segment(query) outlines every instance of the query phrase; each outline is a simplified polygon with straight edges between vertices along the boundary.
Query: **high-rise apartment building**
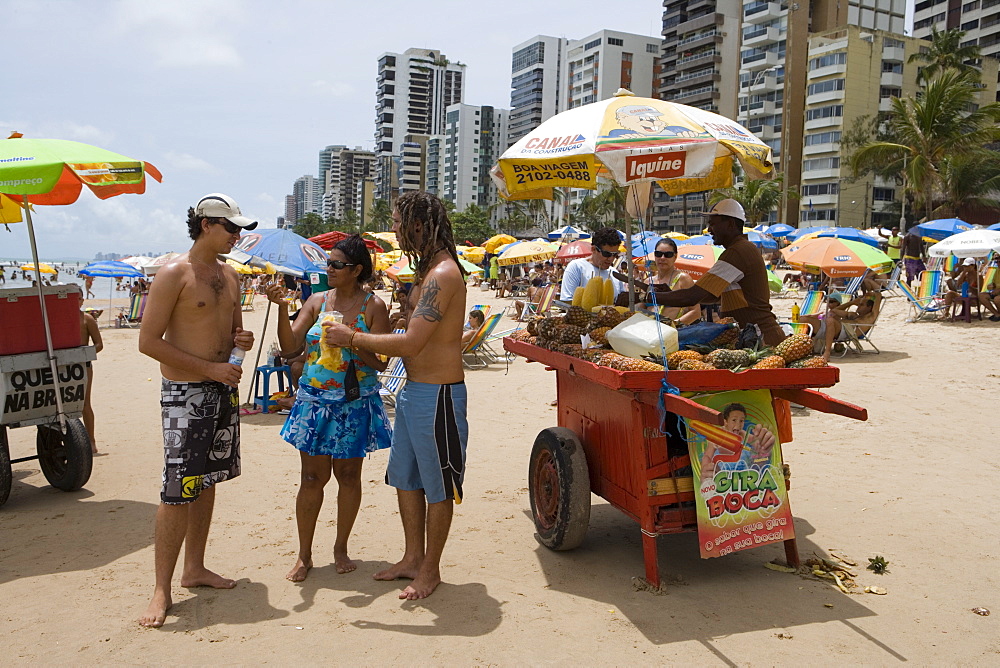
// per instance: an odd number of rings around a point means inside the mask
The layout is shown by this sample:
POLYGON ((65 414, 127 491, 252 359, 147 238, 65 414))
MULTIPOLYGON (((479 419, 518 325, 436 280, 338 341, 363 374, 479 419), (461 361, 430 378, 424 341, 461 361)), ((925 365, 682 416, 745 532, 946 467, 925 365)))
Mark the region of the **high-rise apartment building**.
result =
MULTIPOLYGON (((739 59, 739 37, 742 9, 740 0, 704 0, 697 2, 682 0, 663 0, 662 49, 656 97, 718 113, 728 118, 736 119, 737 103, 737 70, 730 65, 739 59)), ((703 228, 703 219, 694 213, 704 210, 706 193, 693 193, 671 197, 657 187, 654 191, 652 228, 694 231, 703 228)))
MULTIPOLYGON (((892 107, 892 98, 917 96, 917 65, 907 63, 910 56, 927 46, 927 42, 911 37, 853 26, 845 26, 832 31, 812 35, 809 40, 802 171, 799 223, 803 225, 831 225, 862 228, 899 223, 899 206, 892 203, 901 197, 896 184, 870 175, 852 179, 841 144, 842 137, 859 124, 868 125, 892 107)), ((989 82, 981 92, 981 104, 995 99, 998 61, 984 58, 982 73, 983 81, 989 82)))
POLYGON ((454 202, 458 211, 472 203, 485 208, 496 202, 496 190, 489 176, 489 171, 509 145, 507 137, 508 110, 485 106, 455 104, 447 108, 445 128, 439 154, 435 159, 438 177, 436 185, 437 193, 441 198, 454 202))
POLYGON ((333 196, 327 194, 329 188, 328 184, 330 175, 329 174, 331 167, 336 155, 347 146, 341 145, 329 145, 319 152, 318 171, 318 179, 324 191, 321 208, 321 212, 324 217, 332 215, 333 211, 333 196))
POLYGON ((445 109, 449 106, 463 101, 465 64, 450 61, 439 51, 412 48, 402 53, 384 53, 379 57, 378 66, 375 147, 378 162, 375 179, 378 198, 392 199, 404 187, 397 178, 401 168, 401 151, 404 138, 407 134, 422 135, 442 134, 444 126, 445 109))
POLYGON ((511 105, 509 123, 509 140, 512 145, 544 121, 564 109, 564 86, 561 79, 564 57, 569 40, 565 38, 538 35, 514 47, 511 68, 511 105))
POLYGON ((960 46, 974 45, 979 47, 982 55, 996 59, 1000 57, 1000 0, 973 0, 969 2, 962 2, 958 0, 923 0, 916 3, 914 15, 913 36, 929 40, 935 27, 939 32, 958 28, 966 33, 960 46))
POLYGON ((293 185, 294 209, 293 225, 308 213, 321 214, 322 187, 317 178, 311 175, 305 175, 295 180, 293 185))
POLYGON ((291 227, 295 225, 297 221, 296 212, 296 201, 294 195, 286 195, 285 198, 284 214, 283 218, 285 227, 291 227))
POLYGON ((572 40, 567 44, 561 80, 565 82, 565 98, 564 109, 571 109, 586 104, 609 98, 620 88, 626 88, 641 97, 653 97, 659 85, 657 58, 660 52, 660 40, 654 37, 608 30, 602 30, 582 39, 572 40))
POLYGON ((375 152, 363 150, 359 146, 352 149, 342 147, 333 157, 327 173, 327 184, 324 196, 324 207, 328 207, 329 211, 327 215, 342 220, 348 211, 359 212, 357 183, 373 177, 375 162, 375 152))

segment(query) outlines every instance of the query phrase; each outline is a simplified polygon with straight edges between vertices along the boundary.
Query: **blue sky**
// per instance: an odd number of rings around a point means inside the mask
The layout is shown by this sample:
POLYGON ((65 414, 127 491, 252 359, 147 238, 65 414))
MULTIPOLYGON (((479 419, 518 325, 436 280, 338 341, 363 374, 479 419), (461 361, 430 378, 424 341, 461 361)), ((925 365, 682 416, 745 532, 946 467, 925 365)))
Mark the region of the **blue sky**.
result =
MULTIPOLYGON (((272 227, 295 178, 317 170, 318 151, 330 143, 371 147, 374 128, 375 80, 378 55, 387 51, 401 52, 410 47, 432 48, 468 65, 465 102, 508 107, 511 47, 537 34, 579 38, 604 28, 657 36, 663 7, 657 0, 628 0, 616 3, 570 0, 511 0, 491 6, 454 0, 347 2, 342 0, 266 2, 255 0, 0 0, 0 14, 4 19, 4 95, 0 110, 0 133, 85 141, 156 165, 164 174, 163 184, 152 183, 142 196, 126 195, 102 201, 85 192, 73 206, 36 208, 35 218, 40 256, 90 258, 97 252, 137 253, 187 249, 186 210, 207 192, 226 192, 239 202, 244 212, 272 227)), ((12 225, 10 234, 0 226, 0 257, 26 257, 31 254, 24 225, 12 225)))

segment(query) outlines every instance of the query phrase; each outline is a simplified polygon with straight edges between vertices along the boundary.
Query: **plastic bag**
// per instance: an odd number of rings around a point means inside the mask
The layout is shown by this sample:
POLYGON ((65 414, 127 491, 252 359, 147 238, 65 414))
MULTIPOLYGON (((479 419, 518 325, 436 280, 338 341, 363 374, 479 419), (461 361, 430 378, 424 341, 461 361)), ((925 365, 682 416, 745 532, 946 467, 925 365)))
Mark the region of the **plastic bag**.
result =
POLYGON ((678 329, 678 342, 681 349, 688 345, 704 345, 709 343, 723 333, 728 328, 734 327, 734 324, 700 322, 678 329))

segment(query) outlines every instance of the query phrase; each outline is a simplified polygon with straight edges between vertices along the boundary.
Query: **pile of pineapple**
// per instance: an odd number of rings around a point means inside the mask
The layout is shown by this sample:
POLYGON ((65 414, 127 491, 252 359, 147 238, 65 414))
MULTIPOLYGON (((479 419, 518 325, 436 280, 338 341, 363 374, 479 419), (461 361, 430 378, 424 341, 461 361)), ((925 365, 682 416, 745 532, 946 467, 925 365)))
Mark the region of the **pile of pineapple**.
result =
POLYGON ((511 337, 553 351, 558 352, 623 371, 663 371, 663 366, 654 362, 625 356, 612 351, 606 339, 606 333, 629 317, 628 311, 611 306, 600 306, 590 312, 579 305, 572 305, 564 316, 553 316, 529 320, 525 329, 514 333, 511 337), (581 336, 589 334, 592 347, 584 349, 581 343, 581 336))
POLYGON ((682 370, 699 370, 726 369, 737 371, 748 369, 813 368, 823 367, 828 365, 821 355, 813 355, 813 342, 810 336, 799 334, 790 336, 773 348, 755 349, 736 349, 734 344, 738 334, 735 326, 725 332, 707 346, 694 350, 690 349, 678 351, 668 356, 668 368, 682 370))

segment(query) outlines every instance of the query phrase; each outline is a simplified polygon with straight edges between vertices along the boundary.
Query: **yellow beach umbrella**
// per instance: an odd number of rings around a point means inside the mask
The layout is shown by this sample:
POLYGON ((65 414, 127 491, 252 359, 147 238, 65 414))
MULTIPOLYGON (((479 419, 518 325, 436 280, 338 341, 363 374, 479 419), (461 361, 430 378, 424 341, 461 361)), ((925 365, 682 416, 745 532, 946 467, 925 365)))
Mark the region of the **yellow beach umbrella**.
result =
POLYGON ((499 256, 498 263, 501 266, 506 266, 536 262, 552 259, 556 255, 557 247, 544 242, 532 241, 527 241, 512 245, 499 256))
POLYGON ((255 273, 253 269, 249 266, 244 264, 239 263, 231 259, 227 259, 226 263, 231 266, 236 270, 238 274, 247 275, 255 273))
POLYGON ((505 234, 499 234, 492 237, 482 245, 486 252, 493 253, 501 246, 518 241, 515 237, 505 234))
POLYGON ((373 238, 383 241, 391 245, 392 248, 398 250, 400 248, 396 233, 392 232, 378 232, 374 233, 364 233, 373 238))
POLYGON ((682 233, 676 232, 668 232, 662 236, 676 240, 686 240, 690 238, 690 236, 682 233))
POLYGON ((484 257, 486 252, 485 248, 477 246, 459 246, 457 249, 462 257, 463 258, 472 263, 477 264, 481 263, 484 257))
MULTIPOLYGON (((49 265, 45 263, 40 263, 38 271, 44 274, 55 274, 59 272, 49 265)), ((24 271, 35 271, 35 266, 32 262, 21 266, 20 269, 24 271)))
POLYGON ((402 252, 397 250, 385 253, 376 254, 375 268, 379 270, 385 270, 393 264, 401 259, 402 255, 402 252))

